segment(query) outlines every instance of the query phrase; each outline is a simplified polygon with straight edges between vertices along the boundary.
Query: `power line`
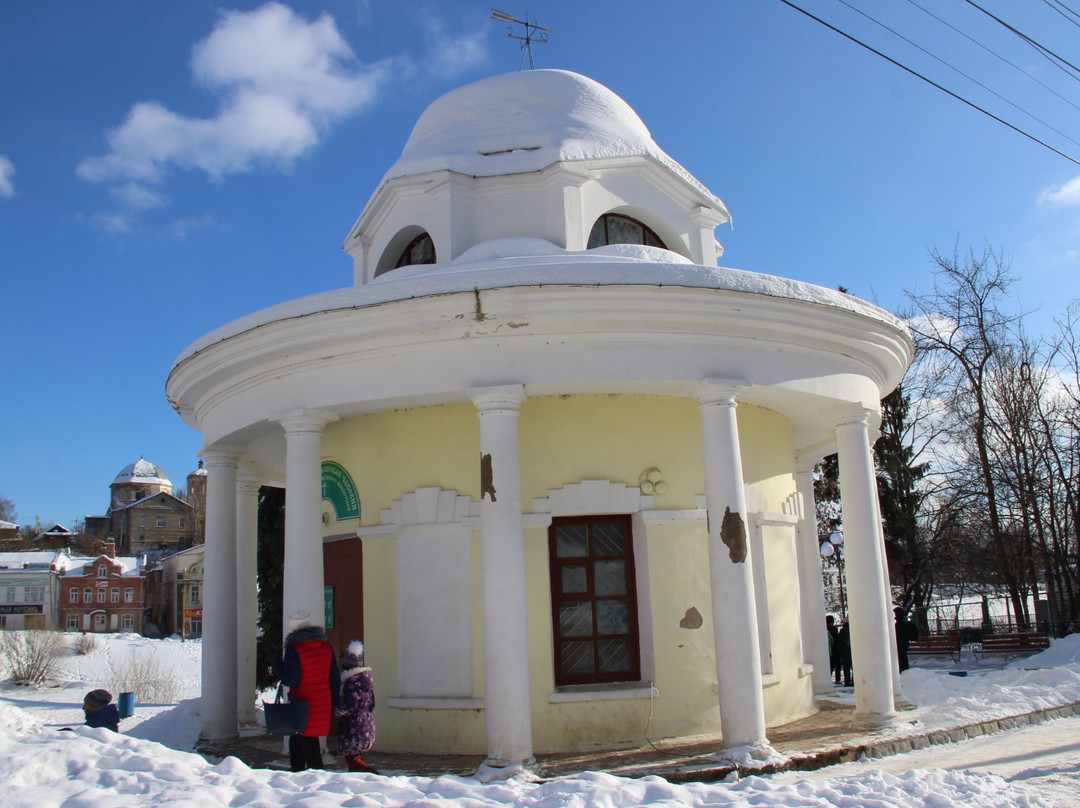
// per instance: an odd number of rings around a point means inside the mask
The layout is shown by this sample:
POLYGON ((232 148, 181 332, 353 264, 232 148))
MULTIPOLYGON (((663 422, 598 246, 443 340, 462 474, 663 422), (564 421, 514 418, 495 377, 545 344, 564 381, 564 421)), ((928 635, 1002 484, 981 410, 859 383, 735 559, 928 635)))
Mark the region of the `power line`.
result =
POLYGON ((1016 64, 985 45, 950 23, 935 14, 914 0, 906 0, 911 4, 942 24, 948 27, 985 51, 1011 67, 1028 79, 1034 82, 1080 112, 1080 106, 1075 103, 1016 64))
POLYGON ((1080 161, 970 101, 867 44, 800 7, 789 0, 779 0, 784 4, 858 45, 880 57, 964 104, 980 112, 1017 133, 1046 148, 1080 167, 1080 161))
MULTIPOLYGON (((983 8, 972 0, 964 0, 970 5, 997 22, 1011 32, 1022 39, 1043 55, 1051 62, 1067 73, 1062 65, 1068 66, 1072 71, 1080 73, 1080 68, 1055 53, 995 15, 983 8)), ((1077 78, 1070 73, 1071 77, 1077 78)))
POLYGON ((1044 4, 1049 7, 1068 21, 1080 28, 1080 16, 1074 11, 1058 0, 1043 0, 1044 4))
POLYGON ((896 36, 930 57, 967 79, 1033 120, 1077 146, 1080 146, 1080 142, 1071 137, 997 92, 983 83, 928 50, 892 28, 852 5, 846 0, 837 0, 843 5, 896 36))

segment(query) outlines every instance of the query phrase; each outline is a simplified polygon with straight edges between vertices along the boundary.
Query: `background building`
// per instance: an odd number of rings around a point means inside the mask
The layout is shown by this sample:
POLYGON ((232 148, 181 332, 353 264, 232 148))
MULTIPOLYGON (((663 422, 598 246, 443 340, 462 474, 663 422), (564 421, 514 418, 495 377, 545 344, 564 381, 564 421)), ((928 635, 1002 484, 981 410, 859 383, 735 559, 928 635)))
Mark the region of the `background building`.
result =
POLYGON ((69 559, 67 569, 61 579, 59 598, 59 628, 66 631, 112 632, 141 632, 143 627, 144 585, 143 567, 140 560, 134 557, 116 556, 114 543, 107 542, 105 552, 96 557, 76 557, 69 559))
POLYGON ((37 551, 33 552, 0 552, 0 629, 50 629, 59 626, 58 607, 61 577, 71 561, 64 551, 37 551))

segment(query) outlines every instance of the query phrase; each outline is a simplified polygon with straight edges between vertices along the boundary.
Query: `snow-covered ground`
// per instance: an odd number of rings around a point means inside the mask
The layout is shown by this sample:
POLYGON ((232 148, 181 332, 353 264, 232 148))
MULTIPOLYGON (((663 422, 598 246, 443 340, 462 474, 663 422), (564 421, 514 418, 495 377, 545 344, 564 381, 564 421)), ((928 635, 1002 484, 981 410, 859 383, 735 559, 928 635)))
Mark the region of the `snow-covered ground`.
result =
MULTIPOLYGON (((675 785, 656 777, 633 780, 597 773, 547 782, 532 782, 524 775, 505 782, 485 783, 471 778, 383 776, 323 771, 298 773, 252 769, 232 757, 215 764, 190 751, 198 733, 199 642, 145 639, 134 635, 101 636, 98 648, 84 657, 70 651, 56 685, 37 689, 0 683, 0 803, 7 808, 119 808, 123 806, 290 806, 308 808, 397 805, 424 808, 455 805, 473 808, 592 806, 904 806, 1080 806, 1080 718, 1070 718, 952 745, 805 773, 793 773, 714 784, 675 785), (98 686, 113 690, 117 670, 151 657, 167 672, 174 698, 169 704, 136 704, 135 715, 121 721, 121 734, 82 727, 82 695, 98 686)), ((959 669, 922 664, 903 675, 904 692, 917 709, 903 712, 893 734, 965 724, 1080 701, 1080 634, 1058 641, 1042 654, 1006 665, 994 660, 959 669)))

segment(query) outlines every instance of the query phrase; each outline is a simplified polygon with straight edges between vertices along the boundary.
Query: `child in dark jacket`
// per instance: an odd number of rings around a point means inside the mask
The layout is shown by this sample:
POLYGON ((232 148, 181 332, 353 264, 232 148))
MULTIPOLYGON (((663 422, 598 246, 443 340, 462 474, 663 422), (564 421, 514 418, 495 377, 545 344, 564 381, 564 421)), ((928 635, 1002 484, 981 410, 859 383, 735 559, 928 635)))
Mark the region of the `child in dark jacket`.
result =
POLYGON ((351 642, 342 661, 342 697, 334 713, 339 717, 338 752, 345 757, 349 771, 377 773, 374 769, 362 760, 362 755, 372 748, 375 738, 374 705, 374 682, 372 670, 364 664, 364 649, 362 641, 351 642))
POLYGON ((83 707, 86 726, 110 729, 118 733, 119 717, 119 711, 117 705, 112 703, 112 695, 105 689, 96 689, 85 695, 83 707))

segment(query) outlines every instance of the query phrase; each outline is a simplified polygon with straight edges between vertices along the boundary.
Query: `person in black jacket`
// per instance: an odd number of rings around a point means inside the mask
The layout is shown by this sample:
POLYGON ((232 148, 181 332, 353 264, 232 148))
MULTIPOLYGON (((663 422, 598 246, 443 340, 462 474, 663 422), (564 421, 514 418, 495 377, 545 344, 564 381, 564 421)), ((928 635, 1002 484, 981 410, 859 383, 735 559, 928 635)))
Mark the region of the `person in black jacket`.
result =
POLYGON ((83 706, 86 726, 104 728, 117 732, 120 718, 117 705, 112 703, 112 695, 107 690, 97 689, 85 694, 83 706))
POLYGON ((907 618, 903 608, 897 606, 894 610, 895 622, 895 632, 898 656, 899 670, 903 672, 909 668, 908 654, 910 642, 918 639, 919 633, 913 621, 907 618))

